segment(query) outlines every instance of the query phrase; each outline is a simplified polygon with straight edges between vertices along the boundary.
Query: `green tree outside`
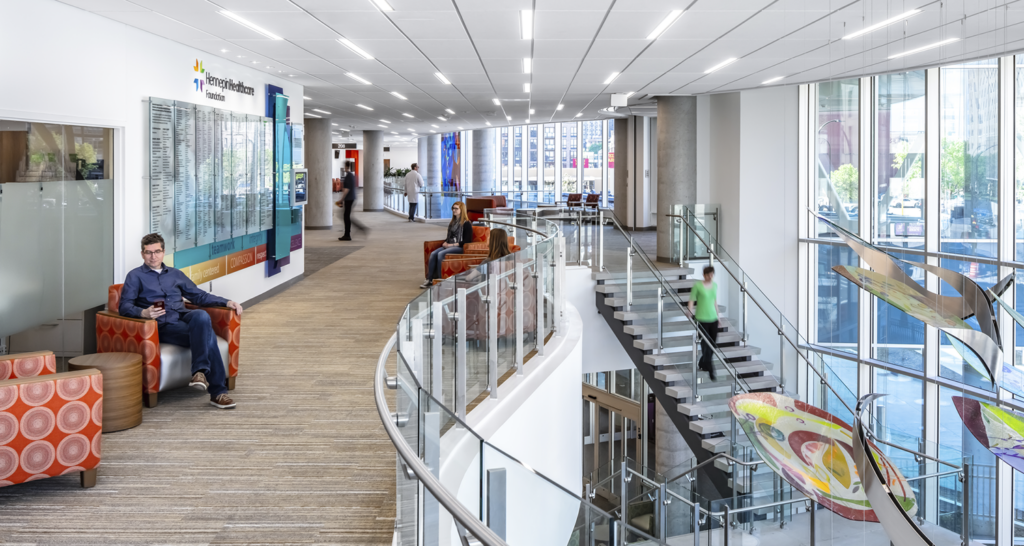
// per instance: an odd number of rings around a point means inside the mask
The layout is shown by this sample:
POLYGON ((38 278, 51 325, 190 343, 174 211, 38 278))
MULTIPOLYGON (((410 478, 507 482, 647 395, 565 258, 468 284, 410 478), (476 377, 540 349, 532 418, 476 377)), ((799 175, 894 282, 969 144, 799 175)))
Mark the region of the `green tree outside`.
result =
POLYGON ((844 164, 830 174, 830 178, 833 186, 840 199, 843 204, 856 203, 859 189, 859 175, 858 170, 853 164, 844 164))

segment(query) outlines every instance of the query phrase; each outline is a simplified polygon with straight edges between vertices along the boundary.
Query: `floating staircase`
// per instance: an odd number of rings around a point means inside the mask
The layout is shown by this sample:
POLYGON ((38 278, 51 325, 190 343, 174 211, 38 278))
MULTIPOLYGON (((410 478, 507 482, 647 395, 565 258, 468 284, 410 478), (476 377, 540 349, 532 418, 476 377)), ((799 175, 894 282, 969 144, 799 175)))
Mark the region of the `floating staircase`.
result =
MULTIPOLYGON (((733 418, 728 406, 729 399, 740 392, 778 392, 779 384, 771 372, 772 364, 759 359, 761 349, 747 344, 735 321, 727 317, 726 308, 719 305, 719 313, 723 320, 718 337, 719 354, 728 364, 729 370, 719 359, 715 359, 716 382, 712 382, 704 370, 693 371, 699 356, 699 338, 695 339, 695 326, 682 309, 666 296, 663 312, 662 349, 658 348, 658 289, 672 290, 684 304, 689 301, 690 288, 697 282, 692 267, 660 268, 657 276, 650 272, 634 272, 632 276, 632 306, 627 303, 627 276, 624 264, 618 267, 610 265, 603 271, 593 271, 592 278, 597 282, 595 302, 633 362, 699 461, 704 461, 718 453, 750 452, 749 443, 741 430, 734 435, 737 448, 733 446, 733 418), (733 382, 733 372, 740 381, 733 382), (694 376, 697 382, 694 395, 694 376)), ((709 498, 713 497, 706 488, 713 487, 719 498, 731 497, 733 493, 732 463, 720 460, 698 477, 698 488, 709 498)), ((737 494, 757 493, 770 499, 774 493, 773 472, 765 465, 760 465, 756 472, 743 472, 734 485, 737 494)))

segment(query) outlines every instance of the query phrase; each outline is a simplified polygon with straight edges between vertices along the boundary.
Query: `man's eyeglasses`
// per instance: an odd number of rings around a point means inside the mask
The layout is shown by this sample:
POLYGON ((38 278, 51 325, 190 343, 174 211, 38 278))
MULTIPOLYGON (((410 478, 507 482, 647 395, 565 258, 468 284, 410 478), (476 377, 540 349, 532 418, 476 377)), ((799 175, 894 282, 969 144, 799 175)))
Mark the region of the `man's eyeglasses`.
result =
POLYGON ((143 254, 147 256, 151 256, 160 255, 164 254, 164 250, 160 249, 162 250, 147 251, 143 251, 143 254))

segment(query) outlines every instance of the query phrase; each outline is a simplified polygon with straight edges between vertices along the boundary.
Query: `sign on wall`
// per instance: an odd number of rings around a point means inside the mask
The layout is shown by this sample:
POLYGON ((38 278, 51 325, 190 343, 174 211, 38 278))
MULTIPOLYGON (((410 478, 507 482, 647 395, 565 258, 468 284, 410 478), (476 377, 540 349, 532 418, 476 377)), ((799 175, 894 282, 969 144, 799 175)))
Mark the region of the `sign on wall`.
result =
POLYGON ((215 109, 186 102, 152 98, 150 104, 150 232, 162 234, 170 253, 271 229, 273 216, 272 181, 272 126, 269 118, 215 109))

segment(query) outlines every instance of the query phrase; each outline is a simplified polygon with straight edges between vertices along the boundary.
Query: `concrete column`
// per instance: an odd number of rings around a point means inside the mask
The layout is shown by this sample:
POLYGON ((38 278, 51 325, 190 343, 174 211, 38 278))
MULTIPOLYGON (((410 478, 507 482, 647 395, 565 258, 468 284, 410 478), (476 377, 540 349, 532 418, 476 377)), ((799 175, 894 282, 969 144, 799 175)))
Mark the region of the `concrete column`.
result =
POLYGON ((495 156, 496 138, 494 129, 480 129, 472 131, 472 147, 471 174, 470 179, 472 183, 471 191, 482 191, 493 192, 496 185, 495 156))
POLYGON ((331 123, 329 119, 308 118, 304 121, 305 127, 305 165, 308 170, 307 185, 308 202, 305 208, 305 229, 310 230, 331 229, 333 221, 332 174, 333 151, 332 146, 331 123))
POLYGON ((663 96, 657 98, 658 111, 657 138, 657 261, 669 262, 672 254, 672 228, 677 225, 665 217, 676 204, 696 204, 697 186, 697 98, 692 96, 663 96))
POLYGON ((620 224, 626 226, 629 200, 627 194, 628 167, 631 163, 628 142, 628 120, 624 118, 616 118, 614 125, 615 159, 614 178, 614 213, 620 224))
MULTIPOLYGON (((692 451, 659 401, 655 402, 656 414, 655 420, 656 428, 655 470, 664 475, 690 460, 694 455, 692 451)), ((680 470, 667 477, 672 477, 683 470, 680 470)))
POLYGON ((363 130, 363 141, 364 157, 362 166, 363 172, 363 191, 362 195, 363 203, 363 211, 382 211, 384 199, 383 186, 383 133, 379 130, 363 130))
POLYGON ((417 163, 420 169, 421 176, 423 176, 426 182, 427 165, 428 161, 428 154, 427 137, 419 137, 417 140, 417 163))
MULTIPOLYGON (((426 185, 426 190, 432 192, 441 192, 443 187, 442 174, 442 137, 439 133, 426 137, 427 145, 427 154, 426 167, 421 169, 421 173, 425 172, 424 181, 426 185)), ((431 217, 436 217, 442 212, 440 209, 442 203, 442 199, 440 193, 434 193, 431 197, 422 201, 427 203, 427 206, 431 217)))

